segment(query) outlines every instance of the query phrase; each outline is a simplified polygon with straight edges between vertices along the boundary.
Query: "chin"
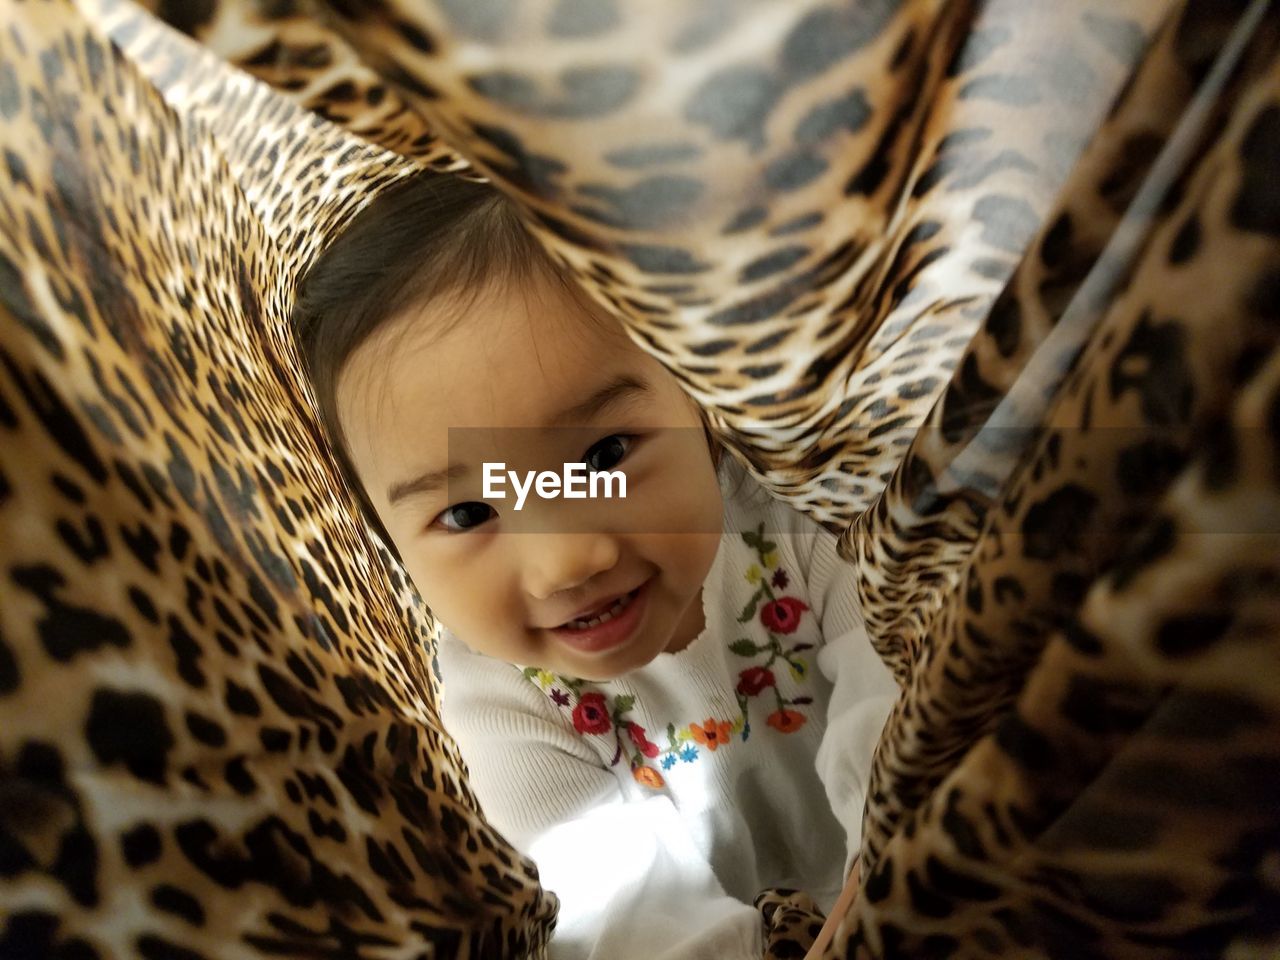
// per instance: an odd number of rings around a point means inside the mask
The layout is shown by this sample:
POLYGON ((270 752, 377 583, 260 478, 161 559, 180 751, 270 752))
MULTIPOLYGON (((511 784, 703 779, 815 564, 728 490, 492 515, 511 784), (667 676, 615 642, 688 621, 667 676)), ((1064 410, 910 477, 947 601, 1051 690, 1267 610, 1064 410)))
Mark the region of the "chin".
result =
POLYGON ((619 651, 615 657, 582 664, 576 671, 568 674, 577 678, 596 682, 606 682, 615 680, 652 662, 657 653, 645 655, 629 649, 619 651))
POLYGON ((606 683, 617 679, 628 671, 625 670, 613 672, 599 672, 588 670, 585 671, 579 670, 564 674, 576 679, 596 683, 606 683))
POLYGON ((578 664, 570 662, 557 664, 554 670, 559 675, 589 682, 607 682, 615 679, 627 672, 627 668, 614 669, 610 665, 599 663, 592 664, 588 663, 578 664))
POLYGON ((633 662, 633 658, 621 657, 611 662, 600 662, 585 664, 576 675, 581 679, 603 682, 615 680, 649 663, 647 659, 641 662, 633 662))

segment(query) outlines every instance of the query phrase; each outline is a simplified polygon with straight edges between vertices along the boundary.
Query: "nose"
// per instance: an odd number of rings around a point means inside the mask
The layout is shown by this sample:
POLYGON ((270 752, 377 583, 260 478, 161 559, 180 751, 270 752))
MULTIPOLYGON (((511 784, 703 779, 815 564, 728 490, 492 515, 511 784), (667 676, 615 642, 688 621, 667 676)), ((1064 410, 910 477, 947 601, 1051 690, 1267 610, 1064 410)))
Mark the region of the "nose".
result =
POLYGON ((613 568, 619 559, 620 549, 616 538, 607 533, 566 533, 525 535, 524 579, 527 592, 536 599, 545 600, 557 594, 577 588, 589 582, 592 578, 613 568))

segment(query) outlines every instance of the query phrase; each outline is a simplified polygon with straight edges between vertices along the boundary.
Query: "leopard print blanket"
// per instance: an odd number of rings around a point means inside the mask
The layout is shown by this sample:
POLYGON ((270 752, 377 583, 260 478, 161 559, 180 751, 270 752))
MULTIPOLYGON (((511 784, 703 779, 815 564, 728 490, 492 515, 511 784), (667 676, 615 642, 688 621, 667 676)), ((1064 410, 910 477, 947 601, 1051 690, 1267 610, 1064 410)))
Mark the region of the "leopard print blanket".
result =
MULTIPOLYGON (((1280 36, 1280 9, 1265 0, 790 0, 165 0, 0 0, 0 958, 545 957, 558 906, 529 863, 484 821, 437 709, 436 624, 391 556, 361 522, 323 436, 286 322, 299 276, 354 214, 385 187, 418 170, 489 179, 519 204, 540 240, 705 409, 718 435, 767 487, 839 534, 877 648, 903 690, 877 750, 865 818, 861 890, 823 957, 1265 957, 1280 953, 1280 36)), ((758 901, 770 960, 804 956, 824 919, 803 891, 764 891, 758 901)))

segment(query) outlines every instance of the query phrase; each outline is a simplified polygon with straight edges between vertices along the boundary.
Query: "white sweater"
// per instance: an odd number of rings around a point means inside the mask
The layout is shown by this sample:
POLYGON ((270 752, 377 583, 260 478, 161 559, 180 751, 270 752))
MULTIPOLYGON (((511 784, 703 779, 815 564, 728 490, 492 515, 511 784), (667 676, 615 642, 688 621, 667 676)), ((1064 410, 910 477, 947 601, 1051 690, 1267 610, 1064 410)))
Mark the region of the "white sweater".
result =
POLYGON ((725 532, 703 590, 706 628, 683 652, 661 654, 648 665, 612 682, 586 682, 516 666, 473 653, 446 630, 439 655, 444 684, 443 719, 469 766, 471 783, 490 822, 538 864, 542 883, 562 900, 552 957, 603 960, 758 960, 763 950, 762 922, 750 901, 766 886, 799 887, 829 910, 861 841, 861 819, 872 753, 898 688, 870 646, 857 608, 853 567, 837 556, 834 538, 820 526, 768 495, 736 469, 726 473, 725 532))

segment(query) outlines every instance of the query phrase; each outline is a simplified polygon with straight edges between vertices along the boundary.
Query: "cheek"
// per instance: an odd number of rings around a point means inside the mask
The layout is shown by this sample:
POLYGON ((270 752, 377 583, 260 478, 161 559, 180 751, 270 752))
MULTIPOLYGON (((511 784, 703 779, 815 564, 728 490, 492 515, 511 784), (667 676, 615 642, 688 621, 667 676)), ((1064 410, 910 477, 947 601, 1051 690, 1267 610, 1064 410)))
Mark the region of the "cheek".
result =
POLYGON ((662 453, 663 462, 650 481, 644 484, 640 492, 645 501, 644 509, 663 519, 663 529, 668 532, 720 535, 723 523, 723 500, 715 467, 700 431, 683 429, 671 436, 668 446, 662 453))
POLYGON ((645 544, 639 549, 662 568, 663 575, 673 596, 678 596, 683 601, 702 586, 713 563, 722 538, 718 534, 700 533, 669 536, 658 535, 644 538, 645 544))
POLYGON ((678 570, 686 588, 693 589, 703 583, 717 554, 723 535, 723 502, 718 482, 711 466, 707 463, 698 465, 699 475, 686 477, 680 496, 670 499, 668 508, 679 514, 679 518, 668 516, 669 529, 682 531, 682 535, 668 548, 672 569, 678 570))
POLYGON ((425 603, 444 626, 464 640, 495 633, 494 627, 502 618, 507 605, 501 578, 491 564, 486 575, 474 569, 473 565, 456 557, 448 559, 420 556, 406 560, 406 568, 425 603))

